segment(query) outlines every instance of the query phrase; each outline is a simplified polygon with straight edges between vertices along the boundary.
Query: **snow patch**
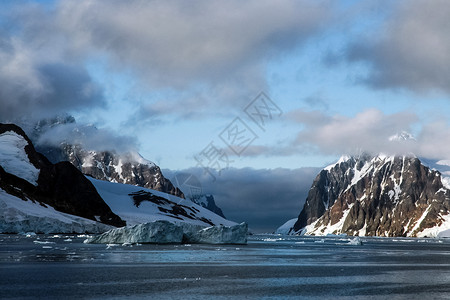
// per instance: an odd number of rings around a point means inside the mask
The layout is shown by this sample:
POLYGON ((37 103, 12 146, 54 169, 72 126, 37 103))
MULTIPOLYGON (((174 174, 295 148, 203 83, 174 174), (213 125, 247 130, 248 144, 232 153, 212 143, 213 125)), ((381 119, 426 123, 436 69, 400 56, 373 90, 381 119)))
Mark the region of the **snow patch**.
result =
POLYGON ((0 134, 0 164, 6 172, 12 174, 25 180, 36 186, 40 171, 30 162, 28 156, 25 151, 25 148, 28 144, 24 137, 12 131, 8 131, 0 134))
POLYGON ((400 132, 402 133, 398 133, 389 137, 389 141, 416 141, 415 137, 411 134, 405 131, 400 132))
POLYGON ((298 219, 299 218, 294 218, 289 220, 279 227, 275 232, 277 234, 287 235, 291 233, 293 230, 294 225, 298 219))
POLYGON ((324 168, 324 170, 329 171, 335 167, 336 166, 340 165, 342 163, 346 162, 351 159, 351 156, 346 155, 342 155, 344 156, 341 156, 337 162, 328 166, 324 168))
POLYGON ((427 215, 431 208, 431 205, 429 205, 415 224, 414 226, 408 234, 408 236, 409 236, 420 227, 420 225, 427 215))
POLYGON ((345 211, 343 211, 343 215, 339 221, 333 225, 329 224, 322 225, 316 228, 316 225, 319 220, 323 220, 320 218, 316 221, 307 226, 302 230, 301 235, 305 234, 306 235, 319 235, 340 234, 341 232, 342 227, 350 211, 354 204, 355 203, 351 203, 345 211))
POLYGON ((448 215, 440 215, 440 216, 443 221, 440 225, 432 227, 433 228, 427 228, 417 234, 417 237, 429 237, 446 238, 450 238, 450 214, 446 214, 448 215))

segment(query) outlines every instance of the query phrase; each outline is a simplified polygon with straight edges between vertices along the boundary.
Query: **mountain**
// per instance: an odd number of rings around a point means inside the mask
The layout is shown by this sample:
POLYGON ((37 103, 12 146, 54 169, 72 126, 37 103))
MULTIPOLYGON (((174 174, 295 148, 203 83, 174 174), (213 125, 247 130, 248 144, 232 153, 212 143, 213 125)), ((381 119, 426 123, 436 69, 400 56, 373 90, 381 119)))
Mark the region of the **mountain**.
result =
POLYGON ((224 218, 226 218, 223 213, 222 209, 217 206, 213 195, 204 193, 200 180, 193 174, 185 172, 177 172, 171 180, 174 184, 177 187, 184 192, 185 198, 215 213, 224 218))
POLYGON ((162 192, 133 185, 123 184, 99 180, 84 175, 74 166, 68 162, 51 163, 46 157, 36 151, 31 141, 20 127, 10 124, 0 124, 0 233, 15 233, 32 231, 46 233, 60 233, 85 232, 100 233, 115 227, 164 220, 174 223, 191 224, 206 227, 212 225, 221 225, 232 226, 237 223, 227 220, 203 207, 183 198, 162 192))
POLYGON ((188 199, 197 204, 207 209, 224 218, 226 218, 223 213, 221 208, 216 205, 215 200, 213 195, 209 194, 201 194, 197 195, 193 195, 188 198, 188 199))
POLYGON ((71 163, 83 173, 98 179, 119 183, 135 185, 160 191, 180 197, 184 198, 182 191, 175 187, 168 179, 164 177, 159 167, 154 163, 143 158, 139 153, 130 150, 122 153, 113 150, 105 151, 101 151, 87 150, 80 144, 69 141, 54 143, 48 143, 42 137, 48 134, 50 135, 64 126, 71 128, 73 133, 84 137, 89 136, 89 132, 95 132, 96 128, 92 126, 82 127, 76 126, 75 119, 71 116, 64 116, 51 119, 44 119, 30 128, 32 138, 36 143, 37 150, 46 156, 51 162, 55 163, 63 161, 68 161, 71 163))
MULTIPOLYGON (((69 161, 83 173, 97 179, 118 183, 134 185, 150 189, 159 191, 183 198, 187 198, 197 204, 225 218, 221 208, 216 205, 213 195, 199 194, 195 193, 195 195, 186 197, 182 190, 186 189, 190 193, 192 187, 188 185, 193 179, 191 174, 178 173, 175 178, 177 185, 174 185, 169 179, 165 178, 159 166, 145 159, 138 153, 134 151, 128 151, 119 153, 113 150, 105 151, 100 151, 88 150, 79 143, 67 141, 55 143, 54 141, 49 143, 45 136, 54 134, 59 135, 63 135, 57 131, 66 126, 76 136, 81 136, 85 138, 97 132, 96 128, 92 126, 77 126, 74 117, 70 116, 59 116, 54 118, 41 120, 37 124, 27 125, 29 133, 31 132, 32 140, 36 141, 38 151, 44 154, 53 163, 64 161, 69 161)), ((195 185, 201 186, 199 182, 195 185)))
POLYGON ((236 225, 236 223, 225 219, 209 210, 188 200, 158 191, 127 184, 119 184, 88 177, 99 193, 112 210, 130 225, 151 222, 158 220, 166 220, 175 223, 186 223, 203 226, 220 225, 231 226, 236 225))
POLYGON ((415 156, 391 156, 381 155, 373 156, 364 154, 358 157, 344 156, 337 163, 323 169, 317 176, 312 185, 303 208, 296 222, 288 232, 292 233, 313 235, 340 234, 368 236, 441 236, 449 234, 450 224, 450 192, 447 178, 442 178, 441 173, 426 166, 415 156))
POLYGON ((0 124, 0 205, 2 209, 0 213, 0 223, 2 227, 2 232, 14 232, 15 228, 31 222, 44 223, 51 227, 50 223, 61 222, 69 226, 71 222, 76 222, 74 226, 80 230, 97 228, 102 229, 108 228, 97 222, 114 226, 122 226, 126 223, 112 211, 99 195, 90 181, 76 168, 68 162, 53 164, 45 157, 36 151, 31 141, 20 127, 10 124, 0 124), (25 217, 32 216, 31 220, 25 217))
POLYGON ((118 183, 130 184, 164 192, 176 196, 184 198, 182 191, 175 187, 168 179, 164 177, 159 167, 152 162, 146 160, 136 152, 131 152, 120 154, 114 151, 89 151, 84 149, 79 145, 73 145, 65 143, 58 148, 54 147, 43 147, 37 148, 40 150, 53 161, 64 160, 69 161, 83 173, 98 179, 118 183))

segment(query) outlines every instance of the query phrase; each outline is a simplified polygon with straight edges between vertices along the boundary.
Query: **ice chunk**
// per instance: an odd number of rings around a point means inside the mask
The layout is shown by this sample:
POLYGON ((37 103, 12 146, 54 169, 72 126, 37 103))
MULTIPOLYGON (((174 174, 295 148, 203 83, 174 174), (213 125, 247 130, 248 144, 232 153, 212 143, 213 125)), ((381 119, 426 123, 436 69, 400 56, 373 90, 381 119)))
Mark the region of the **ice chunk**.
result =
POLYGON ((213 244, 247 244, 247 238, 248 226, 245 222, 237 225, 231 226, 223 226, 223 225, 208 227, 200 230, 191 236, 191 240, 189 240, 190 243, 213 244))
POLYGON ((110 230, 96 237, 87 240, 88 243, 122 244, 127 243, 155 243, 159 244, 174 243, 181 243, 183 238, 183 231, 182 227, 163 220, 157 221, 126 227, 118 228, 110 230))
POLYGON ((363 244, 359 236, 356 237, 348 241, 350 242, 346 243, 349 245, 361 245, 363 244))

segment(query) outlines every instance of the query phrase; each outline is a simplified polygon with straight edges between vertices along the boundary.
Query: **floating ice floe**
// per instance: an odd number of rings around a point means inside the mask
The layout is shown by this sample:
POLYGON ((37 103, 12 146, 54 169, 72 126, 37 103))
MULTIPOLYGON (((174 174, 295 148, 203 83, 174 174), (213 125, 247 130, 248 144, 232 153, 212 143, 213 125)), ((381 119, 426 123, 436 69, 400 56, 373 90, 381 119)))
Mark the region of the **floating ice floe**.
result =
POLYGON ((223 225, 208 227, 206 228, 190 224, 183 224, 177 225, 168 221, 160 220, 152 222, 140 224, 132 226, 113 229, 98 236, 86 239, 85 243, 123 244, 129 243, 133 244, 138 243, 154 243, 158 244, 177 243, 217 244, 246 244, 248 227, 246 223, 232 226, 223 226, 223 225))
POLYGON ((356 237, 352 239, 346 244, 351 245, 361 245, 363 244, 360 238, 358 237, 356 237))

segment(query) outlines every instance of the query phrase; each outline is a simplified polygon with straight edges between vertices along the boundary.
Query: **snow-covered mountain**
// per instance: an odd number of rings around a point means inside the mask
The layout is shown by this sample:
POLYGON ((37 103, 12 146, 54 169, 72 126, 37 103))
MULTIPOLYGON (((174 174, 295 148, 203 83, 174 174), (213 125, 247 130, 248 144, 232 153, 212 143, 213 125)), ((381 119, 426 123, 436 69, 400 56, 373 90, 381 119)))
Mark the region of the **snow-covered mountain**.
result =
POLYGON ((158 191, 132 185, 112 183, 88 177, 102 197, 112 210, 130 225, 151 222, 158 220, 167 220, 173 223, 177 223, 181 222, 204 226, 219 225, 223 225, 230 226, 238 224, 228 220, 189 200, 158 191))
POLYGON ((108 228, 101 224, 97 226, 97 222, 114 226, 122 226, 126 223, 112 212, 97 192, 95 188, 85 176, 71 164, 67 162, 52 164, 42 155, 35 151, 33 144, 20 127, 10 124, 0 124, 0 208, 0 227, 2 232, 14 232, 22 226, 29 227, 30 223, 48 223, 48 226, 40 225, 36 228, 48 228, 53 223, 65 223, 65 228, 78 228, 70 231, 81 231, 108 228))
POLYGON ((450 187, 447 179, 442 177, 440 172, 429 168, 422 164, 420 160, 413 156, 393 156, 379 155, 373 156, 365 154, 357 157, 347 156, 341 157, 338 162, 325 168, 318 174, 313 183, 301 213, 293 226, 287 223, 278 230, 294 234, 322 235, 331 234, 339 234, 377 236, 440 236, 449 235, 450 223, 450 187))
POLYGON ((159 167, 152 162, 145 159, 136 152, 129 152, 120 154, 114 151, 89 151, 84 149, 78 145, 63 144, 58 149, 47 147, 43 147, 37 148, 40 150, 52 160, 57 161, 56 157, 62 157, 71 163, 83 173, 98 179, 118 183, 130 184, 164 192, 180 197, 184 197, 183 193, 177 188, 173 186, 169 179, 164 177, 159 167), (51 154, 60 151, 57 156, 51 156, 51 154))
POLYGON ((120 153, 114 150, 101 151, 89 150, 80 144, 68 140, 56 143, 49 143, 45 137, 47 135, 51 135, 64 127, 72 129, 74 135, 86 136, 97 130, 92 125, 87 128, 76 126, 75 119, 71 116, 66 116, 42 120, 33 126, 28 126, 32 139, 36 144, 36 149, 47 157, 51 162, 55 163, 63 161, 69 161, 83 173, 98 179, 112 182, 130 184, 165 192, 180 197, 184 197, 183 193, 171 183, 168 179, 164 177, 159 167, 151 161, 145 159, 138 153, 132 150, 128 150, 120 153))
MULTIPOLYGON (((80 144, 72 141, 54 142, 49 142, 46 136, 54 134, 60 134, 59 130, 65 126, 71 129, 72 133, 76 136, 80 135, 85 137, 98 131, 92 126, 84 127, 76 125, 75 119, 71 116, 60 116, 50 119, 44 119, 36 124, 32 124, 27 125, 28 131, 31 132, 32 140, 37 142, 36 148, 39 152, 44 154, 52 162, 69 161, 83 173, 98 179, 118 183, 130 184, 163 192, 182 198, 186 198, 203 207, 225 218, 221 208, 216 205, 213 195, 201 194, 196 194, 192 196, 190 188, 188 191, 191 196, 185 197, 181 184, 174 185, 169 179, 165 178, 159 166, 144 158, 135 151, 129 150, 120 153, 114 150, 102 151, 88 150, 80 144)), ((188 184, 185 180, 194 178, 186 174, 180 173, 176 179, 183 179, 183 184, 188 184), (182 178, 184 174, 188 178, 182 178)))
POLYGON ((160 220, 166 220, 176 223, 186 223, 203 226, 218 225, 235 225, 236 223, 227 220, 191 201, 166 193, 133 185, 122 184, 99 180, 84 175, 69 162, 61 162, 53 164, 44 156, 36 151, 31 141, 23 131, 16 125, 0 124, 0 232, 14 233, 31 231, 44 233, 53 232, 103 232, 117 226, 129 225, 160 220))

